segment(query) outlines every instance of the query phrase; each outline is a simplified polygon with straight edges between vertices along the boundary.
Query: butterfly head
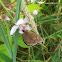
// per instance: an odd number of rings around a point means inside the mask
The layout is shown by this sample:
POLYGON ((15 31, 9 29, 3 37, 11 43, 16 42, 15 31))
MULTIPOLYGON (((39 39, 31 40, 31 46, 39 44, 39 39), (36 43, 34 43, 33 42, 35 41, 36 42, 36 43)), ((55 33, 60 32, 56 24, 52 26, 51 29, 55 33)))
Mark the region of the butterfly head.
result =
POLYGON ((23 33, 28 32, 28 30, 23 30, 22 29, 23 33))
POLYGON ((25 32, 25 30, 21 30, 24 32, 25 32))

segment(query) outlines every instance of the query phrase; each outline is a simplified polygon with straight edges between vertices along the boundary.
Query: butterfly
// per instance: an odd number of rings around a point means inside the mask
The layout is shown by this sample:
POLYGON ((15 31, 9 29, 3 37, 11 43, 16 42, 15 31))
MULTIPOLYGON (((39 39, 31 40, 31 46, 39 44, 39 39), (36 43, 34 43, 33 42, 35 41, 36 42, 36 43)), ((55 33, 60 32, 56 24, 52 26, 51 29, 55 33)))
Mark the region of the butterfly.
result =
POLYGON ((23 32, 23 40, 26 45, 31 46, 38 44, 36 43, 41 43, 42 41, 42 40, 41 36, 35 33, 26 31, 23 30, 24 34, 23 32))

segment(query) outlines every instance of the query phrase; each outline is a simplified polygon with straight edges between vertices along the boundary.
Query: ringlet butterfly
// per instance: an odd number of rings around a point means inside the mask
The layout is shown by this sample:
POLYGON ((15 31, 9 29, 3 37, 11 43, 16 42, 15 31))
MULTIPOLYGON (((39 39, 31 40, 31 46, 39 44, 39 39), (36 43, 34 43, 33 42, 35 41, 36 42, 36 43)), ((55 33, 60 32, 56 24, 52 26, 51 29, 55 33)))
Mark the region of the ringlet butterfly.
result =
POLYGON ((23 30, 24 34, 23 32, 23 40, 26 45, 31 46, 38 44, 36 43, 41 43, 42 41, 41 36, 35 33, 31 32, 30 32, 23 30))

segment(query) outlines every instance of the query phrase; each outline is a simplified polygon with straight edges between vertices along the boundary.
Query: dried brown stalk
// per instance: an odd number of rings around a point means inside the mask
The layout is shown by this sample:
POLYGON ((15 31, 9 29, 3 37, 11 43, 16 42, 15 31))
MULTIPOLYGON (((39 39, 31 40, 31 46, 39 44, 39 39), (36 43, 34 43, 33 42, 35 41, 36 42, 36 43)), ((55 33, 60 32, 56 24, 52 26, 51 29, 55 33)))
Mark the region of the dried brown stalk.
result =
POLYGON ((37 28, 36 24, 35 24, 33 16, 31 14, 25 4, 24 7, 24 11, 23 9, 25 16, 31 25, 31 27, 34 31, 35 32, 38 34, 39 34, 37 28))
POLYGON ((49 4, 54 5, 52 4, 57 4, 59 3, 48 2, 44 4, 49 4))
POLYGON ((57 51, 61 43, 61 40, 54 51, 54 53, 57 51))
POLYGON ((46 62, 50 62, 51 57, 49 57, 47 61, 46 59, 46 62))

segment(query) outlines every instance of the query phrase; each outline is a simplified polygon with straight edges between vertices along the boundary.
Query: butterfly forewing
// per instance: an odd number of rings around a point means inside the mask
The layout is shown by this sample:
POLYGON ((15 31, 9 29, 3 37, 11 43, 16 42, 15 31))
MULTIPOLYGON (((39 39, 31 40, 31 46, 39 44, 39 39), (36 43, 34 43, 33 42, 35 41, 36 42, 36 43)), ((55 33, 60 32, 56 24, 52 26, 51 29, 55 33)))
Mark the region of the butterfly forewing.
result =
POLYGON ((36 41, 32 39, 31 34, 30 36, 29 32, 24 32, 23 36, 23 40, 26 45, 31 46, 36 44, 37 42, 36 41))
POLYGON ((41 37, 40 36, 40 35, 30 32, 25 31, 23 35, 23 40, 26 44, 30 46, 34 45, 38 43, 41 43, 42 41, 41 37))

